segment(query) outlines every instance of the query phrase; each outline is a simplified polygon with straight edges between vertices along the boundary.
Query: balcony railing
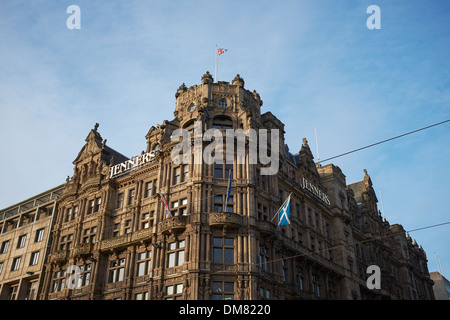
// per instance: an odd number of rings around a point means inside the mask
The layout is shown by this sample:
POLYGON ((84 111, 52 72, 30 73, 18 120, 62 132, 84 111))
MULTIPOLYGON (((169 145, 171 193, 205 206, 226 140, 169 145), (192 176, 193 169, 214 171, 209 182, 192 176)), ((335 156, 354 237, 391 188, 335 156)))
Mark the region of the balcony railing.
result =
POLYGON ((242 223, 242 216, 236 213, 228 212, 211 212, 209 215, 209 225, 212 226, 221 226, 225 225, 228 227, 238 227, 243 224, 242 223))
POLYGON ((117 237, 112 238, 104 240, 101 243, 100 249, 102 250, 106 250, 114 248, 128 245, 142 240, 149 239, 152 235, 153 231, 152 228, 147 228, 117 237))
POLYGON ((174 231, 178 231, 186 229, 186 225, 188 222, 188 216, 173 216, 163 220, 159 225, 159 231, 163 233, 173 232, 174 231))

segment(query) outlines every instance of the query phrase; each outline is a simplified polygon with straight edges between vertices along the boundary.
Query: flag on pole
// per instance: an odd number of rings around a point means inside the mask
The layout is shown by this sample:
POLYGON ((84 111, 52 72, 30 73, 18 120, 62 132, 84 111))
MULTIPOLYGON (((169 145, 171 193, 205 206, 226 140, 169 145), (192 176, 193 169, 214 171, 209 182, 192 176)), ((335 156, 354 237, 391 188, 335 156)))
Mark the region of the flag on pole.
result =
POLYGON ((230 196, 231 188, 231 169, 229 169, 228 174, 229 176, 228 187, 227 191, 226 200, 224 204, 224 212, 228 211, 225 209, 227 209, 228 201, 230 196))
POLYGON ((290 201, 291 193, 277 212, 279 218, 278 219, 278 224, 279 226, 283 226, 289 224, 290 224, 290 201))
POLYGON ((218 48, 217 51, 217 56, 219 56, 227 51, 228 51, 228 49, 220 48, 218 48))
POLYGON ((160 193, 161 198, 165 206, 165 218, 171 217, 172 215, 167 203, 167 202, 164 196, 160 193))

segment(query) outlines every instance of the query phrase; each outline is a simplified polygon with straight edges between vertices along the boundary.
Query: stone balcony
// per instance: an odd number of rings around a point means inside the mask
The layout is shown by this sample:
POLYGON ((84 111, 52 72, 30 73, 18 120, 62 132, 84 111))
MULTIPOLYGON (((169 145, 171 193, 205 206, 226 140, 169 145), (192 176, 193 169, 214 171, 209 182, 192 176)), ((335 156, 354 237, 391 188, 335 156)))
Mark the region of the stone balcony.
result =
POLYGON ((262 233, 269 234, 274 234, 276 230, 276 225, 272 222, 264 220, 256 220, 256 226, 262 233))
POLYGON ((85 256, 91 254, 93 249, 93 244, 91 243, 82 243, 75 247, 74 250, 74 256, 85 256))
POLYGON ((212 226, 221 226, 234 227, 238 227, 242 225, 242 216, 236 213, 230 212, 212 212, 210 213, 209 214, 209 225, 212 226))
POLYGON ((69 255, 67 250, 63 249, 64 250, 59 250, 54 252, 51 256, 50 261, 53 262, 57 263, 62 262, 68 259, 69 255))
POLYGON ((143 229, 117 237, 112 238, 101 241, 100 250, 107 250, 115 248, 127 246, 131 244, 151 238, 153 231, 152 228, 143 229))
POLYGON ((185 230, 189 220, 188 218, 190 217, 187 216, 173 216, 163 220, 158 226, 159 226, 159 231, 163 233, 175 232, 178 231, 185 230))

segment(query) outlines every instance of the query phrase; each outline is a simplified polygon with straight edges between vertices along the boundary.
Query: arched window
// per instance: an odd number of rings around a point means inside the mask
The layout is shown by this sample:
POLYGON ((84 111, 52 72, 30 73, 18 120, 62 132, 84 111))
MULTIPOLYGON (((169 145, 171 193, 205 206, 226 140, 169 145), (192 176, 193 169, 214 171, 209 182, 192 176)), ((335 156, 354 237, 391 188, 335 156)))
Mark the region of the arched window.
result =
POLYGON ((233 123, 231 119, 227 117, 223 116, 218 116, 213 119, 213 123, 212 127, 216 129, 232 129, 233 127, 233 123))
POLYGON ((190 132, 193 132, 195 125, 196 121, 197 120, 193 119, 187 122, 183 125, 183 129, 184 129, 190 132))

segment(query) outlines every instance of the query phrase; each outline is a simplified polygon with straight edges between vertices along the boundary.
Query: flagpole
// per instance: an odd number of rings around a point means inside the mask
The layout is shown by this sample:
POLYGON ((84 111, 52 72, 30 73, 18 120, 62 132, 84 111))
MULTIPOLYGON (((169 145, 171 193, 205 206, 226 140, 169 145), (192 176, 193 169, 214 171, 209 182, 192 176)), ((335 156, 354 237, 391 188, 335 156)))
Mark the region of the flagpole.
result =
POLYGON ((223 207, 223 211, 226 212, 227 212, 227 207, 230 193, 231 189, 231 169, 229 169, 228 172, 229 177, 227 189, 227 193, 225 197, 225 201, 223 207))
POLYGON ((215 57, 215 76, 214 81, 217 82, 217 72, 218 56, 218 47, 216 44, 215 57))

